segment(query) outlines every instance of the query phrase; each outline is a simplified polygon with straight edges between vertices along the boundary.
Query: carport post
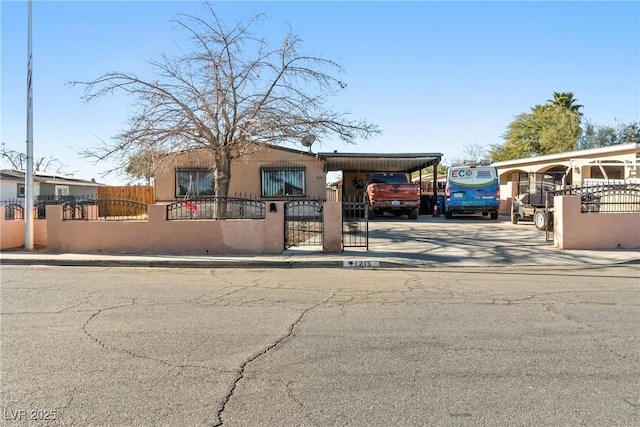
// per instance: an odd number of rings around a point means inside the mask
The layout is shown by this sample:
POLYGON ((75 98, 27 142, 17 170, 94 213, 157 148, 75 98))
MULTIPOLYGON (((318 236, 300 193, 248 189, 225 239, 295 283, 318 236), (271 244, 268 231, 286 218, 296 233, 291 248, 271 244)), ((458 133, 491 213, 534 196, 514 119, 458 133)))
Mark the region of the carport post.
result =
POLYGON ((437 168, 439 164, 439 161, 433 165, 433 197, 432 199, 434 204, 437 203, 437 179, 438 173, 437 168))

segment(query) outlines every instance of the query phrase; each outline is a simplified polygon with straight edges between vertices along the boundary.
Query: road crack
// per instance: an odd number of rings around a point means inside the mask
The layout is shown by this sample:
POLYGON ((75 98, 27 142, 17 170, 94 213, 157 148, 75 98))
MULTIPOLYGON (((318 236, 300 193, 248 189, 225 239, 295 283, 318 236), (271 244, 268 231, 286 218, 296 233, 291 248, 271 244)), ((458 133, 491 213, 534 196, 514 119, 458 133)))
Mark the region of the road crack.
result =
POLYGON ((265 355, 274 349, 280 344, 292 336, 296 327, 303 319, 307 313, 329 302, 336 295, 335 293, 323 301, 303 310, 298 317, 289 327, 286 333, 265 348, 261 350, 242 363, 237 371, 237 375, 230 389, 224 398, 217 412, 217 419, 213 426, 218 427, 223 425, 223 414, 229 402, 233 396, 238 384, 244 377, 245 370, 249 364, 255 361, 259 358, 265 355))
POLYGON ((173 368, 183 369, 188 368, 202 369, 225 373, 232 373, 237 371, 229 371, 202 365, 194 365, 179 363, 181 364, 172 363, 166 360, 143 355, 137 353, 131 350, 114 347, 106 343, 91 333, 88 329, 89 324, 98 316, 102 313, 106 311, 118 309, 135 305, 135 299, 129 303, 100 309, 91 315, 82 327, 82 331, 93 341, 101 347, 105 349, 130 356, 130 357, 142 359, 154 362, 173 368))

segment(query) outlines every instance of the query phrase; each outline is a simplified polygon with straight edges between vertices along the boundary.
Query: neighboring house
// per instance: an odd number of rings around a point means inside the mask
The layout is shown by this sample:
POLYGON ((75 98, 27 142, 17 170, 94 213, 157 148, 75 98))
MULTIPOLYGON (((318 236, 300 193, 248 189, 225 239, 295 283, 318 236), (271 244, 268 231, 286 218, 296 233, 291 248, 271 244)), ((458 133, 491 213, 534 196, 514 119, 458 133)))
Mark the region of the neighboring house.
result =
POLYGON ((638 172, 640 165, 640 143, 628 143, 599 148, 590 149, 498 162, 491 164, 497 167, 501 189, 501 213, 509 213, 511 208, 511 202, 516 195, 519 173, 556 173, 564 176, 565 184, 576 186, 585 185, 591 180, 635 180, 640 179, 638 172))
MULTIPOLYGON (((85 180, 59 174, 38 171, 34 173, 34 197, 75 196, 81 196, 89 198, 96 198, 97 194, 97 188, 101 185, 92 180, 85 180)), ((25 173, 22 171, 4 169, 0 171, 0 200, 5 201, 25 198, 25 173)))
MULTIPOLYGON (((237 159, 232 162, 229 196, 245 197, 260 200, 314 199, 325 199, 325 160, 313 153, 283 147, 262 145, 255 147, 254 151, 237 159)), ((166 160, 157 168, 154 182, 157 202, 167 202, 171 200, 213 196, 215 188, 215 181, 212 170, 213 160, 211 152, 205 149, 199 149, 177 154, 166 160)))
MULTIPOLYGON (((0 171, 0 200, 4 201, 20 199, 24 199, 25 195, 25 176, 24 172, 14 170, 4 169, 0 171)), ((34 195, 38 195, 39 191, 40 183, 34 181, 34 195)))

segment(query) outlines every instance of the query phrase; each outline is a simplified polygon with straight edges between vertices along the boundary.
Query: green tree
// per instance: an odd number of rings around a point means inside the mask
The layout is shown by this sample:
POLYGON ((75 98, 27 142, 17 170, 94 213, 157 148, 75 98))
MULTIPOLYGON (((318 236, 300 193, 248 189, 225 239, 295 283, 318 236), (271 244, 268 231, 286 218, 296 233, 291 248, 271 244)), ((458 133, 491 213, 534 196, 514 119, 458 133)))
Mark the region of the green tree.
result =
POLYGON ((596 125, 586 119, 584 126, 584 130, 578 142, 578 149, 586 149, 603 147, 625 143, 640 143, 640 123, 634 122, 628 124, 620 123, 616 126, 596 125))
POLYGON ((549 106, 545 106, 540 113, 540 119, 542 123, 540 127, 539 140, 539 150, 538 155, 551 154, 573 151, 577 149, 577 142, 581 134, 582 130, 580 126, 580 116, 577 111, 553 105, 549 106))
POLYGON ((634 122, 629 124, 620 124, 619 126, 621 143, 640 143, 640 122, 634 122))
POLYGON ((90 81, 75 81, 70 84, 84 86, 86 102, 116 93, 132 96, 135 100, 128 128, 108 142, 84 152, 85 156, 98 161, 109 158, 117 162, 114 170, 125 170, 130 157, 148 149, 171 153, 200 148, 208 149, 212 153, 216 196, 228 196, 232 160, 250 152, 258 144, 299 143, 303 136, 313 134, 319 138, 332 134, 347 143, 354 143, 358 137, 365 138, 381 133, 377 126, 364 120, 352 119, 347 112, 335 111, 329 102, 330 98, 346 88, 346 84, 335 76, 343 70, 335 61, 302 52, 301 39, 289 32, 274 46, 252 31, 262 19, 260 15, 227 27, 207 2, 205 12, 198 16, 183 16, 175 22, 191 37, 192 46, 181 46, 181 54, 173 58, 165 55, 150 63, 155 71, 155 78, 142 78, 127 72, 110 72, 90 81))
MULTIPOLYGON (((411 179, 415 180, 419 179, 421 174, 423 178, 427 177, 431 177, 433 174, 433 165, 418 171, 414 171, 411 175, 411 179)), ((446 175, 449 167, 442 163, 437 164, 437 175, 446 175)))
POLYGON ((489 151, 493 161, 503 161, 534 156, 558 153, 576 150, 578 146, 578 139, 583 131, 580 126, 581 120, 580 105, 575 105, 575 100, 572 93, 556 93, 554 95, 554 100, 550 100, 547 104, 534 106, 529 113, 521 113, 509 125, 503 137, 505 143, 492 145, 489 151))
POLYGON ((574 103, 578 101, 574 98, 574 94, 571 92, 553 92, 553 100, 547 100, 547 105, 553 105, 573 111, 578 113, 582 116, 582 113, 578 111, 584 106, 580 105, 574 103))

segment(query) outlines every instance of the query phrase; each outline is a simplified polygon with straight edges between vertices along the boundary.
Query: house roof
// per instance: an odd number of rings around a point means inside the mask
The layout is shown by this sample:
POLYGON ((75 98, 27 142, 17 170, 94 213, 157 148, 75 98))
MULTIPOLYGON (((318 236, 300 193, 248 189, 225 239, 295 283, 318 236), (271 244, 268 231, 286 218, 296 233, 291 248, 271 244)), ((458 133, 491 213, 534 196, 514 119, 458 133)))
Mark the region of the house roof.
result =
MULTIPOLYGON (((97 187, 102 185, 92 180, 86 180, 60 174, 36 171, 34 174, 34 181, 39 183, 61 185, 85 186, 90 187, 97 187)), ((24 181, 25 177, 25 172, 16 170, 4 169, 0 171, 0 178, 18 181, 24 181)))
POLYGON ((536 163, 561 162, 566 162, 578 159, 587 159, 596 156, 605 158, 609 156, 634 152, 640 155, 640 143, 629 143, 625 144, 620 144, 603 147, 566 152, 519 159, 497 162, 492 163, 492 166, 503 169, 513 167, 525 166, 536 163))
POLYGON ((440 153, 340 153, 334 152, 317 153, 321 158, 325 159, 327 171, 344 171, 389 172, 412 172, 430 166, 439 164, 443 155, 440 153))

